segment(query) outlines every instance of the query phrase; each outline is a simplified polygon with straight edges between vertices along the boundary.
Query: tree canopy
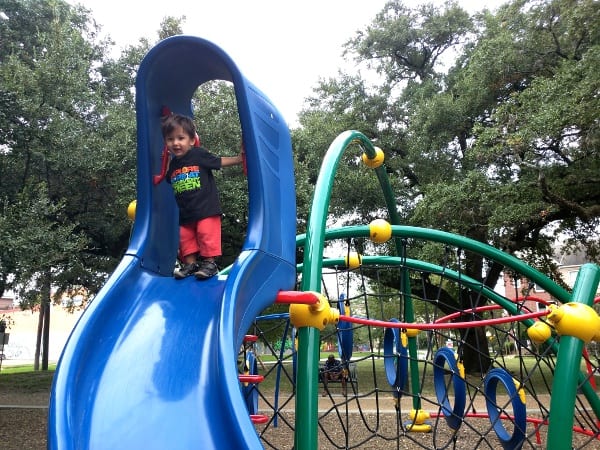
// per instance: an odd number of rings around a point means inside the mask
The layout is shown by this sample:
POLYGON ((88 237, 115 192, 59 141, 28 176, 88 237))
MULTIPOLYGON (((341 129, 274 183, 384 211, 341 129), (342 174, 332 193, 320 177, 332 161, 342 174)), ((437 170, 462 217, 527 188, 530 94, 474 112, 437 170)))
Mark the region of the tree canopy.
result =
MULTIPOLYGON (((590 261, 599 261, 600 238, 598 122, 600 77, 594 68, 598 66, 600 4, 591 0, 513 0, 492 13, 486 10, 471 17, 456 1, 447 1, 441 8, 430 4, 411 7, 409 2, 390 0, 365 30, 360 30, 345 44, 345 54, 354 60, 354 70, 320 82, 299 118, 302 128, 293 132, 299 165, 309 179, 315 179, 319 161, 330 143, 344 129, 359 129, 384 150, 386 166, 392 182, 400 215, 406 224, 449 231, 493 246, 517 255, 560 282, 554 257, 558 235, 565 243, 559 251, 585 250, 590 261)), ((349 150, 336 177, 337 192, 332 197, 331 216, 349 222, 367 223, 382 215, 383 197, 373 177, 357 165, 356 154, 349 150)), ((468 254, 455 258, 454 265, 494 289, 504 268, 497 264, 489 264, 480 256, 468 254)), ((464 309, 476 303, 476 293, 445 292, 438 306, 448 312, 464 309)), ((478 371, 490 364, 485 356, 463 354, 467 371, 478 371)), ((426 244, 410 253, 414 258, 439 257, 440 250, 426 244)), ((486 341, 482 328, 466 337, 469 350, 486 341)), ((414 280, 413 294, 429 299, 427 280, 414 280)), ((386 283, 398 284, 398 277, 391 277, 386 283)))
MULTIPOLYGON (((50 295, 58 302, 62 294, 83 287, 90 296, 97 291, 122 254, 128 239, 129 225, 123 212, 126 204, 125 196, 134 197, 136 171, 134 131, 128 119, 134 116, 129 103, 127 112, 119 107, 126 102, 132 79, 113 80, 106 84, 103 74, 113 64, 108 57, 109 42, 98 40, 98 29, 86 10, 63 2, 34 0, 16 1, 7 0, 1 4, 0 37, 0 98, 2 114, 0 121, 0 172, 0 194, 3 206, 0 216, 0 231, 3 236, 0 268, 1 290, 9 287, 18 293, 23 308, 40 304, 40 328, 48 329, 50 295)), ((47 351, 42 364, 47 366, 47 351)))
MULTIPOLYGON (((539 255, 551 255, 557 234, 568 237, 568 248, 585 248, 590 260, 598 260, 599 191, 598 122, 600 77, 596 71, 599 45, 598 20, 600 9, 595 1, 512 1, 492 13, 486 10, 471 17, 454 0, 439 8, 429 4, 410 8, 408 2, 390 1, 366 29, 360 30, 345 44, 345 54, 355 60, 357 66, 375 70, 377 83, 368 83, 372 76, 341 73, 335 78, 320 81, 299 120, 302 128, 293 132, 298 157, 312 178, 325 147, 342 129, 360 129, 385 151, 387 168, 392 177, 401 214, 407 223, 455 232, 540 262, 539 255)), ((332 208, 333 214, 342 211, 360 212, 362 222, 380 213, 372 208, 375 193, 364 195, 368 180, 357 190, 344 193, 332 208)), ((352 170, 339 172, 339 185, 357 184, 351 160, 347 163, 352 170)), ((470 274, 482 278, 476 267, 470 274)), ((552 271, 548 264, 541 270, 552 271)))

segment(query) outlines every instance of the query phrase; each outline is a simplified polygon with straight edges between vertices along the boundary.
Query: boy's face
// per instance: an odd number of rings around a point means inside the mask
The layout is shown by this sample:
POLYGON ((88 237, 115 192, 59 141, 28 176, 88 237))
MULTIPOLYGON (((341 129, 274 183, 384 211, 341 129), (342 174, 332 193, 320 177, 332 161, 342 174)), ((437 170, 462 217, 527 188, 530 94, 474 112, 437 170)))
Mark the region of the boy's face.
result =
POLYGON ((168 149, 174 156, 178 158, 186 154, 193 146, 195 139, 184 132, 183 128, 179 126, 175 128, 172 132, 165 136, 165 144, 167 145, 168 149))

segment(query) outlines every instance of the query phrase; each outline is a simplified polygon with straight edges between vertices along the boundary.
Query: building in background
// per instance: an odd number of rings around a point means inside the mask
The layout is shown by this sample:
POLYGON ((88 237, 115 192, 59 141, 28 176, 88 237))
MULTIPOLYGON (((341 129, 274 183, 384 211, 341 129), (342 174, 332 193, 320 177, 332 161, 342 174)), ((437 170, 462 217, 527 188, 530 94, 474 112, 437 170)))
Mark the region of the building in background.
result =
MULTIPOLYGON (((2 352, 4 356, 3 365, 16 364, 28 364, 34 361, 39 316, 38 309, 30 310, 22 310, 13 292, 7 292, 0 300, 0 318, 4 318, 9 326, 5 331, 9 335, 8 344, 4 346, 2 352)), ((76 303, 80 300, 76 298, 70 302, 64 299, 60 305, 51 304, 49 348, 49 361, 57 361, 72 330, 84 309, 68 308, 69 303, 76 303)))
MULTIPOLYGON (((503 276, 504 296, 514 301, 520 301, 525 300, 524 307, 534 312, 546 309, 548 304, 557 302, 554 298, 538 285, 530 282, 527 278, 515 278, 509 273, 504 272, 503 276), (529 296, 531 300, 524 298, 529 296)), ((571 254, 559 254, 555 255, 555 261, 562 279, 569 289, 573 288, 580 268, 584 264, 589 262, 586 253, 582 251, 571 254)), ((596 293, 600 295, 600 290, 596 293)))

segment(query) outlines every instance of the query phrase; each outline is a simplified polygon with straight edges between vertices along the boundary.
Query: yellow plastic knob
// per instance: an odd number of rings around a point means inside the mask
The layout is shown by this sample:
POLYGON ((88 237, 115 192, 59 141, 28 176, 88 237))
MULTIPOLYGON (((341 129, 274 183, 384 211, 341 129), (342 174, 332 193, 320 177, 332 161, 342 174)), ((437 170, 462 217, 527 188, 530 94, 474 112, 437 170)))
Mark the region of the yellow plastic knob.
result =
POLYGON ((134 200, 130 202, 127 208, 127 215, 129 219, 133 221, 135 218, 137 202, 137 200, 134 200))
POLYGON ((536 344, 541 344, 546 341, 551 337, 551 330, 550 326, 543 322, 539 321, 530 326, 527 330, 527 333, 530 340, 536 344))
POLYGON ((362 154, 361 158, 364 164, 368 167, 373 169, 377 168, 383 164, 385 158, 382 150, 378 147, 374 147, 376 153, 373 158, 369 158, 366 153, 362 154))

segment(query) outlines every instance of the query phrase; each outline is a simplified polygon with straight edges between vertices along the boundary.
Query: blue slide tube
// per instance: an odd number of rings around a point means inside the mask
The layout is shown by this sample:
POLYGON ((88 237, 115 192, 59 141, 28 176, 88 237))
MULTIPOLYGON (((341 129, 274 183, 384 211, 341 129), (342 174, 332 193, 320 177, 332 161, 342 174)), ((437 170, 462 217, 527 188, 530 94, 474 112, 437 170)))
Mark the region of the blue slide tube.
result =
POLYGON ((281 115, 265 96, 245 78, 227 54, 211 42, 193 36, 176 36, 163 40, 149 52, 141 63, 136 81, 138 184, 136 217, 129 247, 121 262, 77 323, 61 355, 54 378, 49 407, 48 449, 238 449, 262 447, 249 416, 238 377, 236 358, 245 334, 256 316, 274 300, 278 291, 293 289, 296 277, 295 256, 296 219, 293 162, 289 130, 281 115), (200 282, 194 279, 175 280, 172 276, 177 250, 177 212, 170 185, 164 182, 154 186, 153 175, 160 173, 162 142, 159 125, 162 107, 167 106, 174 112, 192 115, 191 100, 198 86, 210 80, 229 80, 234 86, 247 160, 249 201, 249 224, 242 251, 227 276, 222 275, 200 282))

